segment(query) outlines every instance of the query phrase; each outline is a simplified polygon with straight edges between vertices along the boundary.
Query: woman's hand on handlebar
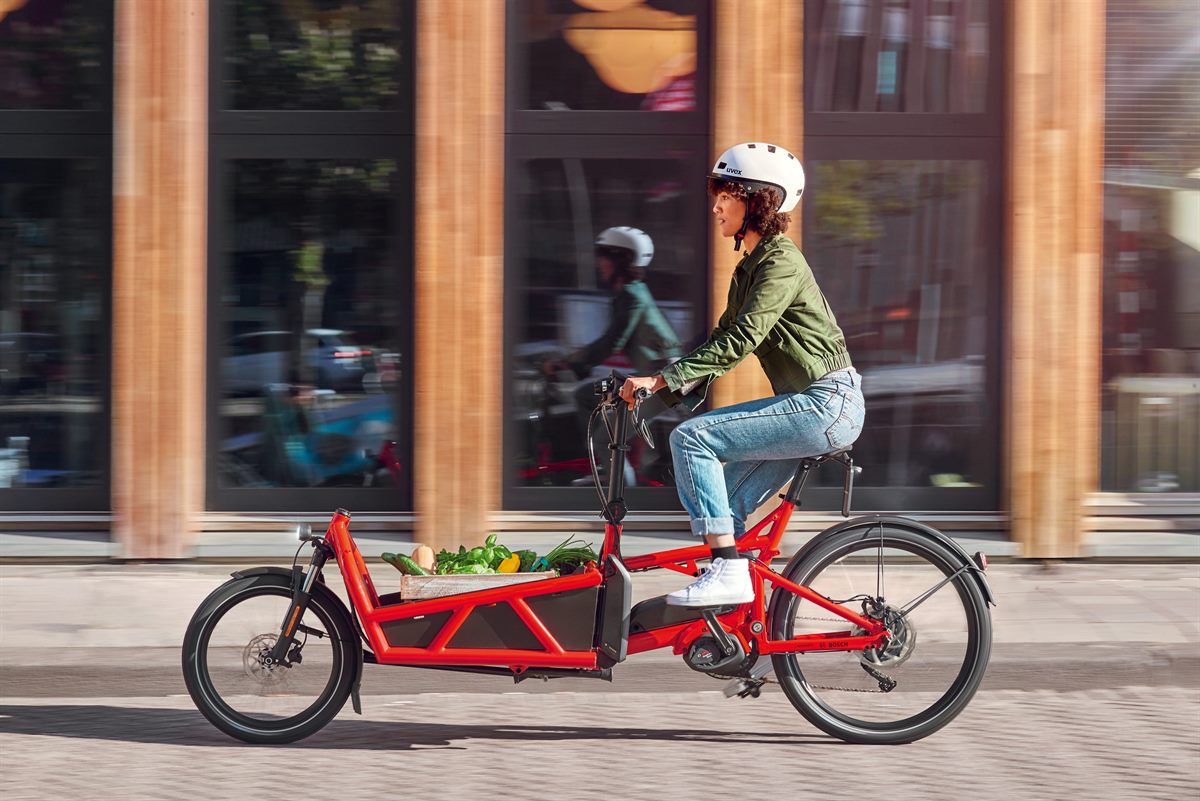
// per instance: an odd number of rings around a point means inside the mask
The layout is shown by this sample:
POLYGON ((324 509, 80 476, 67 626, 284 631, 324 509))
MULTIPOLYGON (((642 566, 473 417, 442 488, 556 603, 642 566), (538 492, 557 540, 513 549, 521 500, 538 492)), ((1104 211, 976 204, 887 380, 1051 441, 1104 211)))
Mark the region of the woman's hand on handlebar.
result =
POLYGON ((620 396, 628 405, 632 410, 642 398, 637 397, 639 390, 646 390, 646 397, 666 387, 666 383, 660 374, 652 376, 629 376, 622 385, 620 391, 620 396))

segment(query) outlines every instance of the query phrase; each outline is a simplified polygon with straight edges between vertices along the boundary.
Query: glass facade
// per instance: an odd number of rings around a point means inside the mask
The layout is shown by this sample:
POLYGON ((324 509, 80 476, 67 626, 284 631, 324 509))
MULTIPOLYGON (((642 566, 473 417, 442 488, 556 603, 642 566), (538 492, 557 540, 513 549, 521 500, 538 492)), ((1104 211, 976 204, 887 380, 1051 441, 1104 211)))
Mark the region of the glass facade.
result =
POLYGON ((401 511, 411 508, 412 169, 412 3, 375 0, 240 0, 210 4, 210 27, 214 31, 211 80, 209 314, 208 508, 216 510, 329 510, 341 505, 365 511, 401 511))
POLYGON ((112 3, 104 0, 50 0, 0 3, 0 510, 72 512, 109 509, 110 463, 112 220, 112 3))
POLYGON ((864 484, 900 488, 959 488, 995 486, 996 447, 986 371, 989 360, 989 307, 996 305, 989 287, 994 277, 988 253, 994 228, 988 222, 988 175, 980 161, 937 161, 813 160, 807 166, 814 224, 805 237, 805 253, 838 319, 863 382, 868 422, 855 448, 857 463, 864 465, 864 484))
POLYGON ((33 3, 15 2, 0 3, 0 109, 53 110, 100 110, 106 108, 111 80, 108 69, 111 4, 94 0, 41 0, 33 3))
POLYGON ((989 63, 989 0, 810 0, 806 10, 811 17, 806 45, 811 57, 808 87, 810 111, 820 112, 877 112, 980 113, 986 109, 989 63))
POLYGON ((220 344, 220 479, 222 487, 302 487, 335 486, 373 487, 396 492, 405 482, 397 422, 404 333, 402 299, 406 296, 396 264, 399 246, 393 231, 399 177, 395 160, 239 159, 226 162, 233 228, 226 233, 221 293, 224 329, 220 344))
POLYGON ((1108 491, 1149 493, 1200 492, 1200 135, 1200 53, 1195 46, 1200 30, 1194 3, 1183 0, 1108 0, 1106 46, 1102 412, 1101 488, 1108 491))
MULTIPOLYGON (((853 455, 863 471, 859 508, 999 510, 1000 433, 1001 211, 1003 132, 995 51, 1001 38, 1002 8, 989 0, 808 0, 805 11, 806 105, 804 232, 802 247, 846 335, 852 359, 862 375, 867 418, 853 455)), ((838 485, 840 475, 818 475, 826 485, 838 485)))
POLYGON ((109 179, 106 160, 74 159, 0 159, 0 492, 16 489, 102 487, 108 468, 107 371, 109 259, 109 179))
POLYGON ((400 16, 401 3, 381 0, 226 0, 223 5, 233 34, 225 39, 222 55, 229 109, 273 110, 384 111, 397 109, 404 100, 399 77, 411 60, 400 16))
MULTIPOLYGON (((592 382, 612 371, 647 373, 661 368, 705 337, 706 254, 694 218, 698 188, 693 159, 664 157, 635 159, 535 158, 522 163, 514 197, 523 224, 525 248, 507 269, 513 300, 509 307, 512 338, 510 422, 516 449, 509 471, 515 486, 591 486, 585 430, 593 407, 592 382), (594 245, 601 233, 613 227, 638 229, 637 238, 654 254, 647 265, 634 266, 594 245)), ((665 447, 649 450, 640 439, 631 456, 627 485, 649 487, 673 485, 670 454, 665 445, 671 429, 683 418, 677 411, 662 411, 652 422, 653 437, 665 447)), ((607 439, 597 443, 598 452, 607 453, 607 439)))
POLYGON ((522 52, 526 65, 520 78, 525 95, 524 109, 558 111, 578 110, 694 112, 697 108, 697 16, 699 3, 682 0, 634 0, 618 3, 595 0, 545 0, 526 3, 515 22, 520 28, 522 52))

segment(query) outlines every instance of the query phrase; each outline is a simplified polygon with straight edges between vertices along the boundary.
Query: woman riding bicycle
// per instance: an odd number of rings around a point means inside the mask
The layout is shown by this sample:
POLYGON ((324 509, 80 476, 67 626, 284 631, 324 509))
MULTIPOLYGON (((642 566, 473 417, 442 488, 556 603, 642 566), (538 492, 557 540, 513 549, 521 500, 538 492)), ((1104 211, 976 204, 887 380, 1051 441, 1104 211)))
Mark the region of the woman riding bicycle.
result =
POLYGON ((682 391, 695 382, 719 377, 754 352, 772 384, 773 396, 725 407, 688 420, 675 428, 670 439, 679 496, 690 517, 693 534, 705 537, 713 556, 710 569, 694 583, 667 596, 667 603, 689 607, 750 602, 754 596, 747 561, 738 557, 735 540, 744 534, 746 518, 793 476, 797 459, 848 448, 861 434, 865 411, 860 376, 853 367, 843 334, 804 257, 785 233, 805 186, 804 172, 798 159, 783 148, 763 143, 742 143, 722 153, 707 180, 720 235, 734 238, 734 250, 747 250, 733 271, 726 308, 707 341, 655 375, 630 377, 621 388, 621 397, 632 405, 638 389, 682 391))

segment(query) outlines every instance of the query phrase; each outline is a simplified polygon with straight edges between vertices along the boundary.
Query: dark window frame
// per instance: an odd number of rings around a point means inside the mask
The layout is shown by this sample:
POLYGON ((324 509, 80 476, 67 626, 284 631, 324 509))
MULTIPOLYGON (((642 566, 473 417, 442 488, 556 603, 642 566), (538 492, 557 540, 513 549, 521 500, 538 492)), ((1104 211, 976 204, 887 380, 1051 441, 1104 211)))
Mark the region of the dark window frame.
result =
POLYGON ((412 319, 414 260, 412 228, 415 139, 416 0, 397 0, 395 8, 406 51, 396 78, 403 93, 398 109, 385 111, 237 110, 228 108, 224 82, 227 74, 222 51, 231 36, 232 20, 222 0, 209 2, 209 194, 206 363, 209 379, 206 392, 206 511, 235 512, 282 510, 325 512, 339 506, 365 511, 407 513, 413 509, 413 369, 415 336, 412 319), (398 332, 404 361, 398 394, 397 441, 406 466, 404 485, 393 493, 381 488, 222 487, 215 455, 219 452, 221 425, 220 359, 227 321, 220 295, 227 283, 225 247, 232 229, 229 222, 227 162, 242 159, 290 159, 355 159, 392 158, 397 161, 399 193, 393 210, 392 229, 396 234, 394 258, 401 292, 396 302, 409 304, 398 332))
POLYGON ((105 21, 101 57, 101 69, 107 80, 102 89, 99 107, 95 109, 0 109, 0 153, 4 158, 62 160, 94 160, 108 178, 108 192, 103 196, 104 219, 99 222, 107 268, 99 288, 101 299, 101 319, 107 322, 108 336, 98 351, 101 410, 97 445, 106 455, 101 467, 101 480, 93 487, 0 489, 0 512, 109 512, 112 504, 112 432, 113 388, 112 377, 113 319, 113 163, 114 81, 113 77, 115 21, 113 0, 96 0, 97 12, 105 21))
MULTIPOLYGON (((365 136, 309 135, 290 137, 247 135, 224 135, 211 138, 209 160, 209 212, 207 309, 206 398, 206 510, 234 512, 281 510, 304 512, 328 511, 341 506, 361 511, 404 512, 412 510, 412 389, 412 360, 414 333, 411 314, 401 314, 400 351, 405 356, 399 389, 396 420, 397 444, 406 464, 404 485, 394 492, 382 488, 324 487, 274 487, 246 488, 222 487, 217 459, 223 434, 220 407, 224 394, 220 378, 227 319, 220 292, 228 285, 227 265, 224 258, 231 227, 230 183, 226 168, 230 162, 245 159, 284 160, 288 159, 341 160, 392 158, 398 163, 397 184, 412 187, 411 156, 415 141, 409 136, 365 136)), ((396 263, 401 294, 397 301, 412 297, 413 267, 411 236, 398 235, 390 259, 396 263)), ((411 228, 412 205, 410 192, 401 190, 392 212, 392 230, 403 233, 411 228)))
POLYGON ((394 0, 397 24, 401 29, 406 58, 402 58, 395 77, 399 85, 411 89, 401 97, 398 109, 383 111, 233 109, 229 107, 225 85, 229 73, 223 55, 223 48, 230 41, 233 21, 225 6, 225 0, 210 0, 209 5, 209 134, 275 134, 279 135, 320 134, 370 135, 375 134, 415 134, 415 67, 416 23, 415 0, 394 0))
POLYGON ((0 134, 26 134, 37 136, 48 134, 93 134, 111 137, 113 132, 114 104, 114 45, 115 27, 114 0, 94 0, 94 11, 105 20, 100 69, 107 78, 99 108, 89 110, 81 109, 0 109, 0 134))
POLYGON ((561 135, 580 134, 647 134, 706 135, 710 128, 710 115, 712 91, 712 32, 713 10, 711 0, 702 0, 696 4, 696 47, 698 68, 696 75, 696 110, 690 112, 670 111, 571 110, 565 111, 534 110, 526 108, 528 95, 526 78, 528 67, 521 27, 529 0, 508 0, 506 12, 506 133, 511 134, 561 135))
MULTIPOLYGON (((57 160, 94 160, 109 179, 110 190, 101 200, 105 209, 105 219, 100 222, 100 228, 104 233, 102 240, 108 267, 98 289, 101 297, 101 319, 107 322, 108 336, 98 351, 98 382, 101 386, 99 419, 100 431, 97 435, 97 446, 107 457, 101 464, 101 480, 94 486, 56 488, 0 488, 0 511, 7 512, 21 511, 104 512, 111 510, 112 477, 112 399, 113 253, 112 135, 96 134, 25 133, 21 134, 0 134, 0 152, 4 158, 57 160)), ((105 112, 93 111, 88 114, 101 115, 105 112)))
MULTIPOLYGON (((973 161, 982 163, 986 190, 982 212, 984 236, 1001 247, 988 251, 990 262, 985 268, 987 298, 1004 298, 1006 294, 1003 272, 1004 222, 1002 218, 1004 191, 1002 140, 967 137, 959 140, 930 137, 903 138, 889 143, 885 158, 879 155, 877 136, 806 138, 805 164, 846 160, 889 161, 973 161)), ((987 326, 987 356, 984 393, 988 403, 982 419, 995 422, 1001 435, 996 438, 988 484, 983 487, 946 489, 875 486, 858 486, 855 490, 855 506, 860 509, 887 510, 971 511, 999 509, 1004 496, 1003 451, 1003 377, 1007 348, 1003 335, 1003 313, 997 312, 987 326)), ((840 489, 814 487, 809 490, 820 508, 834 508, 840 504, 840 489)), ((804 232, 817 230, 813 195, 806 193, 802 208, 804 232)), ((818 280, 822 269, 830 265, 812 264, 818 280)), ((868 402, 868 422, 870 426, 870 406, 868 402)))
MULTIPOLYGON (((855 112, 813 111, 814 82, 806 79, 804 90, 805 119, 804 124, 805 137, 828 136, 925 137, 966 138, 1002 136, 1005 122, 1004 76, 1006 67, 1005 14, 1005 0, 988 0, 988 56, 987 97, 983 113, 911 112, 907 111, 893 112, 863 111, 855 112)), ((804 76, 816 76, 816 48, 808 45, 818 42, 822 35, 817 7, 818 0, 805 0, 804 35, 804 76)), ((924 41, 922 36, 915 41, 924 41)))
MULTIPOLYGON (((521 210, 514 200, 514 182, 525 161, 576 157, 586 160, 624 159, 635 160, 669 160, 679 149, 681 137, 665 135, 635 135, 629 136, 578 134, 549 136, 517 135, 506 137, 506 184, 504 265, 516 265, 523 258, 527 244, 520 218, 521 210)), ((504 284, 504 366, 501 495, 502 509, 514 511, 583 511, 597 508, 596 490, 592 487, 521 487, 512 483, 511 472, 516 463, 518 453, 511 372, 519 325, 516 313, 524 288, 508 278, 507 268, 504 284)), ((706 133, 685 138, 696 153, 684 162, 692 164, 696 177, 692 214, 696 220, 705 220, 708 203, 702 179, 711 165, 709 161, 710 138, 706 133)), ((680 509, 675 487, 662 488, 632 487, 625 491, 630 509, 645 511, 675 511, 680 509)), ((711 245, 710 230, 707 225, 697 225, 694 233, 700 244, 696 251, 704 255, 704 282, 697 307, 701 330, 706 330, 711 317, 708 283, 708 256, 711 245)), ((667 442, 657 442, 658 449, 668 448, 667 442)))

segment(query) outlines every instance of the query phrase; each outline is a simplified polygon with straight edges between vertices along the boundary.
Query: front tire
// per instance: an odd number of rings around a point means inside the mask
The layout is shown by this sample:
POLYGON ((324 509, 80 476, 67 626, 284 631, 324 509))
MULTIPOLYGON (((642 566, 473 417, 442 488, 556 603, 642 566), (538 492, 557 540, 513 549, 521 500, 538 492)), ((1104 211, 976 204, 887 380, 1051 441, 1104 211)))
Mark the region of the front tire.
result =
MULTIPOLYGON (((832 533, 786 570, 785 577, 859 611, 866 597, 882 597, 893 612, 910 606, 910 611, 893 628, 896 634, 888 648, 846 653, 773 654, 773 665, 782 690, 799 712, 818 729, 847 742, 863 744, 900 744, 927 737, 952 721, 970 701, 983 679, 990 653, 992 630, 988 605, 971 571, 963 571, 914 607, 912 603, 963 567, 961 558, 921 530, 892 523, 875 523, 832 533), (877 678, 863 666, 896 681, 895 689, 883 693, 877 678)), ((773 594, 770 621, 772 639, 789 639, 797 634, 850 628, 847 622, 791 593, 777 589, 773 594)))
POLYGON ((183 643, 182 664, 187 689, 200 712, 218 729, 236 739, 255 744, 280 744, 294 742, 315 733, 336 716, 347 700, 359 669, 354 649, 359 647, 358 636, 340 601, 320 584, 314 587, 307 610, 299 622, 313 633, 295 636, 301 657, 292 668, 277 667, 272 670, 256 663, 256 655, 274 643, 293 594, 290 575, 261 574, 233 579, 215 590, 200 606, 188 626, 183 643))

